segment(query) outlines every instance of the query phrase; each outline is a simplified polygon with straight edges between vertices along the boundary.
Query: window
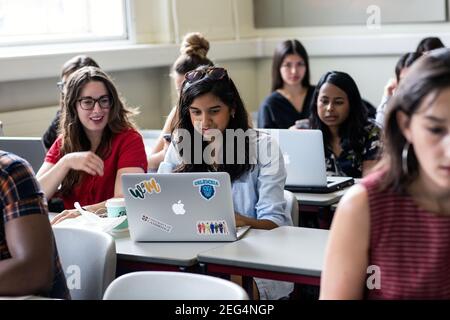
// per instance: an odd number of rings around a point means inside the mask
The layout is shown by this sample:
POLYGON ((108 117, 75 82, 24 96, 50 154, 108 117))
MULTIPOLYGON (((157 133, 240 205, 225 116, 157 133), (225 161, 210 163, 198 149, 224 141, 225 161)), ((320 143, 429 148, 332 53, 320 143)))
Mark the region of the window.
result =
POLYGON ((16 45, 35 44, 101 40, 112 40, 127 39, 127 0, 0 0, 0 45, 16 45))

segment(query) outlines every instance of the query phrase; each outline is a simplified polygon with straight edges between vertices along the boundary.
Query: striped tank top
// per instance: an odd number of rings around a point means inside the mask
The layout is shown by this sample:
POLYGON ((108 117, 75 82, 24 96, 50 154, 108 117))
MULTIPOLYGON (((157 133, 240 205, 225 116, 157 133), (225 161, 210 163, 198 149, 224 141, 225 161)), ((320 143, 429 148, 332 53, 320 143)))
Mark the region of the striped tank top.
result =
MULTIPOLYGON (((383 191, 377 190, 383 173, 377 172, 361 180, 368 192, 370 213, 370 237, 369 266, 376 266, 379 273, 379 288, 370 289, 366 288, 366 298, 371 299, 450 299, 450 212, 446 215, 438 215, 420 208, 410 195, 403 195, 387 190, 383 191)), ((368 273, 369 280, 376 272, 368 273)))

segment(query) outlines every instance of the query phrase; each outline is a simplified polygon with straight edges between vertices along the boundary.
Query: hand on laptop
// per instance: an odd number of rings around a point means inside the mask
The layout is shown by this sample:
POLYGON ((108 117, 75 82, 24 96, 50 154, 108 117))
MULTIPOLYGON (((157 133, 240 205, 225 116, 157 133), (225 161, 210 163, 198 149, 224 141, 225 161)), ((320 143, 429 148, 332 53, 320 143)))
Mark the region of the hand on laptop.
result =
POLYGON ((85 152, 75 152, 67 154, 63 157, 66 164, 69 168, 74 170, 83 171, 91 175, 96 175, 103 176, 104 164, 102 159, 97 155, 90 151, 85 152))
POLYGON ((235 213, 236 227, 241 227, 247 225, 248 225, 245 220, 245 217, 240 214, 236 212, 235 213))

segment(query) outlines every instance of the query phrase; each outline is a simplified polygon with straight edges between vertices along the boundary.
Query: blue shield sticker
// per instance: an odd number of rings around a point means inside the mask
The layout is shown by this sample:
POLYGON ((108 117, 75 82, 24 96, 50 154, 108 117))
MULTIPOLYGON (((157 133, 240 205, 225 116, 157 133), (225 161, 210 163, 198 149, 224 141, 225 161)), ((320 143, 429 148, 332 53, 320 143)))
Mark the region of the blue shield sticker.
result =
POLYGON ((210 200, 215 196, 216 192, 216 187, 219 187, 220 185, 219 181, 215 179, 198 179, 193 182, 194 187, 199 187, 199 192, 202 198, 206 200, 210 200))
POLYGON ((207 200, 210 200, 215 194, 215 190, 213 186, 211 185, 202 185, 200 188, 200 192, 203 197, 207 200))

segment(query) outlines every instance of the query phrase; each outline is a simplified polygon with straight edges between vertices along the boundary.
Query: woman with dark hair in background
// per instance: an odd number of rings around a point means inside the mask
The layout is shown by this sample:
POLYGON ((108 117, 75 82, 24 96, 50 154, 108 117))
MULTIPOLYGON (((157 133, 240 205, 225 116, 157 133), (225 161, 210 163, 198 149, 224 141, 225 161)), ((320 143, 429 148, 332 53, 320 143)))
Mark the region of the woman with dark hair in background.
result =
POLYGON ((405 77, 409 67, 422 55, 416 52, 405 53, 405 54, 401 56, 396 65, 395 70, 395 78, 391 78, 388 82, 384 89, 382 100, 380 104, 377 109, 376 118, 376 122, 381 128, 384 123, 384 119, 385 109, 390 98, 394 95, 395 91, 399 84, 401 80, 405 77))
MULTIPOLYGON (((172 67, 171 76, 174 82, 177 93, 178 95, 179 92, 186 73, 193 70, 202 65, 213 66, 213 62, 206 57, 209 50, 209 43, 200 32, 186 34, 181 45, 180 51, 180 55, 174 63, 172 67)), ((166 137, 172 133, 176 120, 176 108, 173 108, 166 120, 160 136, 156 142, 151 153, 148 157, 148 170, 153 171, 157 171, 159 164, 163 161, 170 139, 166 137)))
POLYGON ((328 175, 347 176, 359 178, 366 174, 375 164, 379 150, 379 129, 373 122, 368 119, 366 107, 362 100, 357 85, 348 73, 332 71, 323 75, 316 86, 311 107, 311 114, 309 120, 298 121, 296 125, 298 129, 320 129, 323 134, 327 173, 328 175))
POLYGON ((314 90, 314 87, 310 85, 310 80, 309 59, 306 50, 298 40, 286 40, 278 45, 273 56, 272 69, 272 92, 262 103, 258 112, 258 128, 273 128, 286 129, 292 126, 298 120, 308 118, 310 113, 309 108, 314 90))
POLYGON ((439 49, 424 56, 416 62, 401 83, 389 106, 384 129, 384 151, 382 159, 376 171, 351 188, 340 201, 331 227, 321 280, 320 299, 450 299, 450 278, 448 273, 450 262, 450 49, 439 49))
POLYGON ((58 135, 58 128, 60 120, 61 113, 63 108, 62 104, 64 100, 63 93, 66 82, 70 75, 77 70, 83 67, 87 66, 91 66, 99 68, 99 65, 92 58, 85 55, 79 55, 72 58, 65 63, 64 64, 61 71, 61 76, 60 81, 56 84, 60 91, 60 108, 56 113, 55 117, 46 131, 43 136, 43 142, 47 150, 52 146, 58 135))

